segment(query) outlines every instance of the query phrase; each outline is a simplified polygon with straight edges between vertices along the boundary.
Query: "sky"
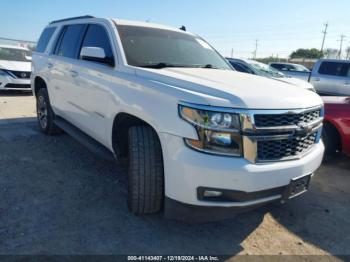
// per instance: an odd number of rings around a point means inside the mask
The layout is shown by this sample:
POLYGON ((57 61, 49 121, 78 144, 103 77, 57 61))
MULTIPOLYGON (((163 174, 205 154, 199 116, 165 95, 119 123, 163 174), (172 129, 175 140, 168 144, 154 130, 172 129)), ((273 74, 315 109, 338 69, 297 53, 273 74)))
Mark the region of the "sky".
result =
POLYGON ((321 48, 324 26, 327 21, 329 25, 325 48, 339 48, 340 44, 339 40, 341 34, 347 35, 343 45, 344 49, 350 45, 350 0, 344 0, 217 0, 98 0, 58 0, 54 1, 44 0, 1 0, 0 31, 0 37, 37 41, 42 30, 49 21, 69 17, 89 14, 98 17, 105 17, 152 22, 177 27, 185 25, 188 30, 203 37, 221 53, 225 56, 231 56, 232 49, 234 57, 248 58, 252 56, 255 46, 256 38, 258 41, 257 57, 275 56, 286 57, 293 51, 299 48, 321 48))

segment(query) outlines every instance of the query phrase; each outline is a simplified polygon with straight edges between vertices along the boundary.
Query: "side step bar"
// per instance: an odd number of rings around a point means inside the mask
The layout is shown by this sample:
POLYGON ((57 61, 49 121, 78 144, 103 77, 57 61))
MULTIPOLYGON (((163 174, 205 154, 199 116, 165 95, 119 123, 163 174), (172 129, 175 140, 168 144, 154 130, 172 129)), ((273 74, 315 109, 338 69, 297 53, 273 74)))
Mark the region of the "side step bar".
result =
POLYGON ((103 145, 89 136, 73 125, 67 121, 60 117, 56 116, 54 123, 63 130, 67 133, 73 138, 83 145, 90 151, 95 154, 99 157, 106 160, 110 161, 114 161, 117 159, 116 158, 112 152, 107 148, 103 145))

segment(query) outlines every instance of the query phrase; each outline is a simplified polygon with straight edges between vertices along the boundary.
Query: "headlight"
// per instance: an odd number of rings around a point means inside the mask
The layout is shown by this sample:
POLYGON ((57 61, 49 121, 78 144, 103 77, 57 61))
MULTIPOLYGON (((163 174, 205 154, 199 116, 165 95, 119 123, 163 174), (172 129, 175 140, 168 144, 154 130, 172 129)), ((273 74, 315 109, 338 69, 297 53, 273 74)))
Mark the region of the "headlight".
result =
POLYGON ((234 113, 215 111, 215 109, 209 110, 190 106, 179 104, 179 111, 181 118, 190 123, 195 127, 198 135, 198 140, 184 139, 187 145, 197 150, 207 153, 230 156, 242 156, 242 141, 239 115, 234 113))

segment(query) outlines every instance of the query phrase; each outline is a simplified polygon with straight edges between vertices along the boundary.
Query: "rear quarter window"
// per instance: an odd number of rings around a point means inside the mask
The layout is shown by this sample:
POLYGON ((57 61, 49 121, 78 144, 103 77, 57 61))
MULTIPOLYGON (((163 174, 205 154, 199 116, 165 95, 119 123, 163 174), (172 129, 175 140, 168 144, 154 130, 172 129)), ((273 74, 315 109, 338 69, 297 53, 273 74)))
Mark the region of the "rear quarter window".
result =
POLYGON ((336 76, 345 77, 349 77, 350 73, 350 63, 336 62, 322 62, 318 71, 319 74, 325 75, 336 76))
POLYGON ((56 27, 50 27, 46 29, 45 28, 40 37, 36 48, 36 52, 42 53, 45 52, 46 49, 48 44, 56 29, 56 27))

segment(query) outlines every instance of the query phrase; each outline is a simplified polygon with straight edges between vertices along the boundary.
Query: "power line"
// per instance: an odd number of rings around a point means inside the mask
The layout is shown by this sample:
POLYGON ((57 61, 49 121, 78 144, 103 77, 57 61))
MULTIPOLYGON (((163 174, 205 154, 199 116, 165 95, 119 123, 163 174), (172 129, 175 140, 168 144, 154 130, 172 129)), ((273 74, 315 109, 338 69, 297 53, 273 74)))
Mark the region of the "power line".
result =
POLYGON ((338 56, 339 59, 341 59, 342 50, 343 44, 344 39, 345 41, 346 36, 342 34, 340 37, 340 40, 337 41, 340 41, 340 46, 338 56))
POLYGON ((322 31, 323 35, 323 39, 321 47, 321 52, 323 52, 325 41, 326 37, 329 24, 328 21, 325 25, 324 23, 325 27, 324 31, 322 31))

